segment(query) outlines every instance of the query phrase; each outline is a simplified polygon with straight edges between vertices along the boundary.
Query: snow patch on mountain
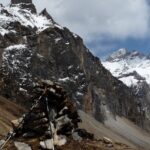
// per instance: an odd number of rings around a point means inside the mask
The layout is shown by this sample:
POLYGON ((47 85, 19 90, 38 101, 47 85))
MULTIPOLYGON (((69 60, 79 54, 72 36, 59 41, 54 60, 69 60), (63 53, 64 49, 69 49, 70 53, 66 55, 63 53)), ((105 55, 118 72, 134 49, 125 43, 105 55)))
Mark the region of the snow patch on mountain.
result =
POLYGON ((16 31, 8 27, 11 22, 20 22, 22 26, 30 27, 33 28, 37 28, 37 32, 40 32, 46 29, 47 28, 51 27, 55 27, 63 29, 61 26, 53 22, 53 20, 49 19, 48 20, 45 16, 36 14, 31 12, 30 10, 26 9, 22 9, 20 6, 20 4, 16 4, 18 5, 8 6, 6 7, 0 6, 0 33, 2 36, 9 33, 10 32, 14 32, 16 31))
POLYGON ((138 80, 134 78, 136 77, 132 76, 128 76, 130 77, 124 77, 119 79, 129 87, 131 87, 133 85, 137 85, 138 84, 138 80))
POLYGON ((26 45, 24 44, 20 44, 16 45, 12 45, 6 48, 6 51, 9 51, 13 49, 21 50, 26 48, 26 45))
POLYGON ((31 48, 24 44, 19 44, 17 45, 12 45, 4 49, 4 51, 2 57, 2 68, 5 75, 14 74, 14 79, 19 79, 19 85, 22 86, 27 83, 30 82, 31 82, 32 75, 30 73, 31 58, 33 54, 33 50, 29 49, 31 48))

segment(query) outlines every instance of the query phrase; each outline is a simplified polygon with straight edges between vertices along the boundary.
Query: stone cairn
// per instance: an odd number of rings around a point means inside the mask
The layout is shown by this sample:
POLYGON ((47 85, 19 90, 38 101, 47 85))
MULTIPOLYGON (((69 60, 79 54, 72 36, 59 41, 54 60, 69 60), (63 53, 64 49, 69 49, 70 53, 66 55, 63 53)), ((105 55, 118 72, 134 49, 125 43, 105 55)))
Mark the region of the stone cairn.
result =
POLYGON ((14 137, 17 138, 24 137, 22 138, 28 137, 32 138, 39 137, 43 137, 43 141, 40 142, 41 147, 44 149, 46 148, 54 150, 55 145, 59 146, 64 145, 67 141, 67 137, 69 137, 73 135, 74 132, 76 136, 78 132, 78 137, 81 136, 79 137, 93 138, 92 134, 86 132, 86 130, 78 129, 78 124, 81 120, 78 115, 76 108, 74 104, 67 95, 67 94, 63 89, 63 88, 56 84, 50 81, 47 81, 43 80, 35 86, 32 101, 33 99, 33 104, 28 112, 21 117, 21 118, 12 121, 13 126, 14 130, 7 135, 5 141, 3 145, 1 145, 1 149, 3 148, 8 141, 14 137))

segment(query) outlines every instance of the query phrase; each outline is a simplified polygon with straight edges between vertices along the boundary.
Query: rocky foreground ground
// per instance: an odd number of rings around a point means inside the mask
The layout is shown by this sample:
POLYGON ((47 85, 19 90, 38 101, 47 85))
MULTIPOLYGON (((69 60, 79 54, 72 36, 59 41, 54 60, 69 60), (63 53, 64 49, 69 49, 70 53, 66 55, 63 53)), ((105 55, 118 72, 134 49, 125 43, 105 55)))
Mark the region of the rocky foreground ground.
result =
MULTIPOLYGON (((57 150, 135 150, 124 144, 117 142, 112 142, 111 139, 103 138, 102 138, 98 140, 79 140, 81 139, 76 140, 71 137, 67 139, 67 143, 64 145, 60 147, 58 146, 54 148, 57 150)), ((14 103, 13 103, 2 97, 0 97, 0 113, 1 111, 0 118, 0 122, 4 121, 2 122, 4 123, 0 123, 0 139, 2 140, 7 133, 8 132, 10 131, 12 127, 11 124, 11 120, 15 119, 22 115, 23 111, 24 112, 26 111, 21 107, 14 103)), ((9 141, 4 148, 4 150, 42 150, 42 149, 39 144, 42 139, 42 137, 38 137, 38 138, 27 139, 21 138, 14 139, 9 141)))
MULTIPOLYGON (((149 136, 140 134, 136 135, 136 132, 130 136, 130 132, 135 132, 134 127, 130 129, 130 125, 124 127, 122 122, 116 122, 109 117, 108 112, 117 118, 117 116, 125 117, 141 127, 143 122, 147 121, 143 109, 139 113, 138 109, 139 105, 139 99, 135 97, 131 90, 120 81, 113 77, 110 72, 105 69, 98 58, 92 55, 92 54, 84 44, 82 39, 68 29, 57 24, 46 11, 45 8, 40 14, 36 14, 35 7, 31 0, 29 5, 26 0, 24 0, 22 5, 22 0, 16 0, 17 3, 12 2, 10 6, 5 7, 1 5, 0 8, 0 33, 1 31, 0 40, 1 45, 0 48, 0 95, 9 98, 9 102, 6 98, 0 97, 0 135, 2 135, 0 139, 3 139, 4 135, 12 129, 11 121, 20 118, 25 110, 16 104, 19 103, 25 108, 29 108, 30 102, 30 93, 35 84, 35 80, 40 79, 45 79, 59 82, 68 94, 69 98, 73 100, 76 104, 78 109, 82 110, 102 124, 104 124, 106 119, 108 120, 108 126, 110 130, 114 129, 113 133, 117 132, 123 139, 125 135, 128 141, 130 137, 131 144, 134 144, 145 147, 143 149, 149 150, 149 136), (112 120, 115 125, 112 128, 112 120), (124 133, 128 130, 128 134, 124 133)), ((90 124, 88 119, 87 127, 95 131, 91 133, 99 131, 100 133, 105 132, 105 134, 102 134, 101 140, 75 140, 72 136, 67 138, 68 139, 66 144, 55 149, 62 150, 95 150, 100 149, 105 150, 119 150, 126 149, 124 150, 132 149, 127 146, 119 143, 125 143, 122 138, 118 143, 114 143, 107 139, 108 138, 103 139, 103 135, 106 135, 106 131, 106 130, 103 131, 97 123, 90 124)), ((40 149, 40 141, 43 140, 42 137, 26 139, 19 138, 10 140, 3 149, 10 150, 16 149, 21 150, 36 150, 40 149)), ((107 130, 107 135, 110 139, 115 140, 116 138, 112 132, 107 130)))
MULTIPOLYGON (((63 146, 59 147, 55 147, 56 150, 136 150, 134 149, 133 149, 126 145, 121 143, 112 143, 107 141, 103 139, 91 141, 89 140, 84 140, 80 142, 78 141, 76 141, 72 139, 71 139, 63 146)), ((16 144, 12 141, 11 140, 4 149, 5 150, 21 150, 21 146, 24 150, 42 150, 42 148, 40 148, 39 143, 40 139, 34 139, 30 140, 27 140, 25 145, 24 142, 19 144, 18 143, 16 144), (19 145, 18 147, 18 148, 14 145, 19 145)), ((20 141, 22 141, 21 139, 20 141)))

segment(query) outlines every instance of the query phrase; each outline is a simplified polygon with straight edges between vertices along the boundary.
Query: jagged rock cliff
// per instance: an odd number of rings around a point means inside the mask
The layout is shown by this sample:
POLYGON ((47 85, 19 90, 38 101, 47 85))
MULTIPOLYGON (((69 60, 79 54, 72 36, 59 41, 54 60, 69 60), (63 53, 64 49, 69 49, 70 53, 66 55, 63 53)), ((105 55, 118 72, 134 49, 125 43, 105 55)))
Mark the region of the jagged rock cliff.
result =
POLYGON ((27 100, 31 90, 34 85, 34 81, 40 79, 49 79, 59 83, 64 87, 76 104, 78 108, 83 110, 89 114, 93 115, 98 120, 102 122, 106 119, 108 112, 114 115, 125 116, 141 126, 145 117, 143 113, 138 111, 137 100, 128 87, 111 75, 111 73, 104 68, 98 58, 92 55, 92 54, 85 46, 81 38, 64 27, 59 26, 45 11, 39 15, 34 13, 26 7, 22 8, 22 5, 18 4, 5 7, 0 7, 0 30, 1 34, 0 39, 0 55, 1 77, 1 94, 9 98, 10 97, 22 104, 29 104, 27 100))

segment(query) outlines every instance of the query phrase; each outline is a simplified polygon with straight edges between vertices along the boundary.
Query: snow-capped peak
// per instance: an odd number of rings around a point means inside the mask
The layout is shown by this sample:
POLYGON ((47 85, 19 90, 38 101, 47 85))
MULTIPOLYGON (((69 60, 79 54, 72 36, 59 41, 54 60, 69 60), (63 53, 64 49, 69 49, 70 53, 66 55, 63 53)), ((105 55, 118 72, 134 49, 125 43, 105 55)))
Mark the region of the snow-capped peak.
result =
POLYGON ((58 26, 56 23, 54 23, 52 19, 48 18, 45 16, 41 14, 40 15, 36 13, 32 13, 32 11, 30 9, 26 8, 22 8, 22 4, 14 4, 16 5, 5 6, 7 7, 0 6, 0 34, 3 35, 7 34, 11 32, 16 32, 15 29, 10 28, 9 25, 10 23, 14 22, 18 22, 23 26, 34 28, 38 29, 37 30, 37 32, 40 32, 46 29, 46 28, 58 26))
POLYGON ((107 61, 113 62, 116 61, 124 60, 131 59, 139 58, 142 59, 146 57, 145 55, 135 50, 131 51, 126 50, 128 49, 123 48, 121 49, 120 49, 112 53, 107 59, 107 61))
POLYGON ((108 58, 108 60, 116 60, 117 58, 117 60, 121 58, 122 58, 128 54, 128 53, 127 49, 123 48, 120 49, 112 53, 108 58))

